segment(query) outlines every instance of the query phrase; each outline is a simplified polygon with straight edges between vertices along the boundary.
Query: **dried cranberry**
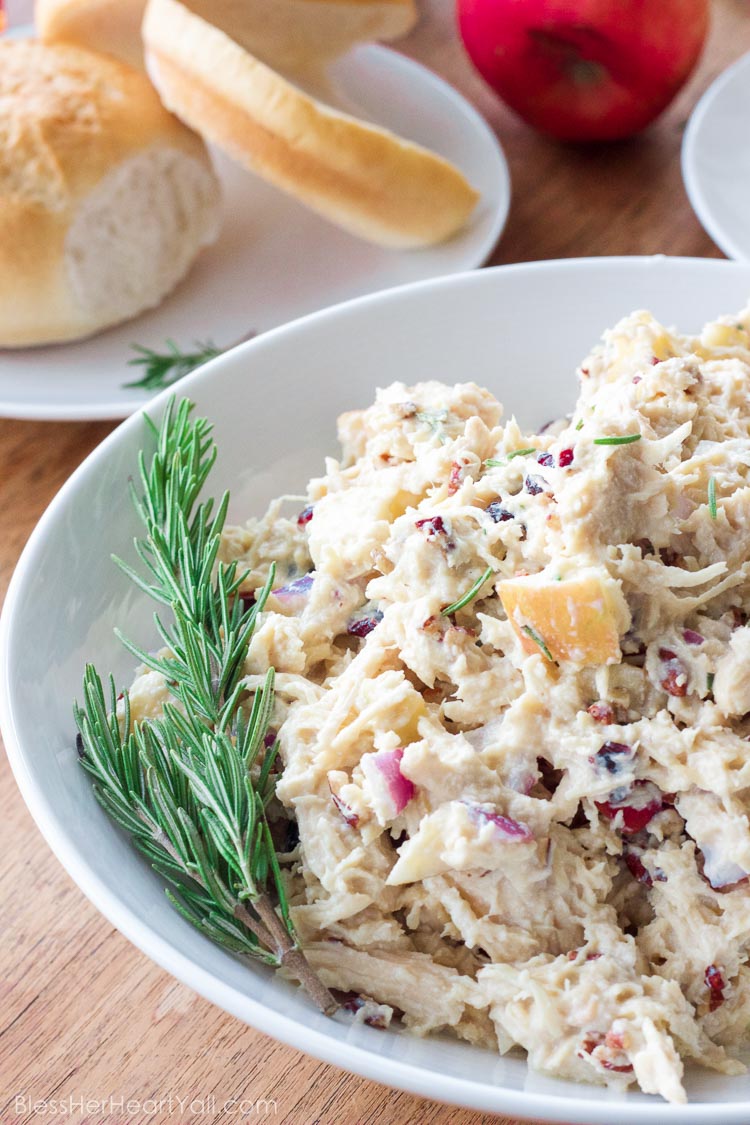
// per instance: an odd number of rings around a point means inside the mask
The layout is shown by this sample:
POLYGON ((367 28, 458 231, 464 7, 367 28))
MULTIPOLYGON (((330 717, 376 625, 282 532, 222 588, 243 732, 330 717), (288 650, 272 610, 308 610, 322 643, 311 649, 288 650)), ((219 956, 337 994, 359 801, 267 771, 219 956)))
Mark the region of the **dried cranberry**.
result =
POLYGON ((669 694, 675 697, 683 697, 687 694, 688 682, 687 670, 684 664, 670 649, 660 648, 658 652, 659 658, 664 663, 664 673, 659 685, 669 694))
POLYGON ((746 613, 738 607, 734 606, 731 609, 733 624, 733 628, 741 627, 747 624, 748 617, 746 613))
MULTIPOLYGON (((610 1033, 605 1036, 598 1032, 593 1032, 583 1039, 577 1051, 578 1056, 582 1058, 593 1053, 597 1047, 604 1046, 614 1050, 622 1050, 623 1042, 621 1038, 610 1033)), ((605 1069, 613 1072, 628 1073, 633 1070, 632 1064, 616 1064, 597 1054, 596 1061, 605 1069)))
POLYGON ((572 448, 566 448, 561 451, 558 458, 558 463, 561 468, 567 467, 574 461, 574 452, 572 448))
POLYGON ((256 600, 255 592, 251 592, 245 593, 240 593, 239 598, 243 612, 247 612, 255 606, 256 600))
MULTIPOLYGON (((342 1009, 356 1014, 368 1001, 356 992, 347 992, 343 993, 339 993, 342 1009)), ((372 1027, 382 1030, 386 1029, 387 1025, 385 1020, 382 1015, 365 1016, 364 1022, 372 1027)))
POLYGON ((614 722, 615 716, 613 708, 607 703, 602 701, 598 701, 591 704, 587 710, 588 714, 598 723, 607 724, 614 722))
POLYGON ((448 487, 449 494, 453 494, 458 491, 462 483, 463 478, 464 466, 457 462, 453 462, 449 476, 448 487))
POLYGON ((700 645, 704 643, 705 638, 697 632, 691 629, 685 629, 683 632, 683 638, 686 643, 690 645, 700 645))
POLYGON ((704 977, 705 983, 709 990, 709 1011, 713 1012, 723 1004, 725 1000, 725 993, 726 983, 722 973, 716 965, 712 964, 706 968, 704 977))
POLYGON ((536 475, 529 474, 526 478, 524 484, 525 490, 532 496, 537 495, 545 491, 546 483, 542 478, 536 475))
POLYGON ((433 537, 439 534, 448 534, 444 522, 440 515, 416 521, 415 526, 419 529, 425 528, 428 537, 433 537))
POLYGON ((486 510, 494 522, 504 522, 514 518, 513 514, 502 506, 502 500, 499 498, 489 503, 486 510))
POLYGON ((654 356, 652 356, 651 361, 650 360, 652 366, 658 365, 661 361, 658 357, 654 356))
POLYGON ((652 877, 644 865, 639 855, 634 852, 625 852, 624 859, 627 867, 635 879, 647 886, 652 886, 653 882, 652 877))
POLYGON ((603 767, 608 773, 615 774, 619 772, 626 761, 633 757, 633 749, 628 745, 612 741, 606 741, 596 754, 594 760, 598 766, 603 767))
POLYGON ((378 610, 373 613, 349 622, 347 626, 347 634, 362 638, 368 635, 379 623, 383 617, 383 613, 378 610))
POLYGON ((608 819, 613 821, 621 812, 622 816, 622 833, 630 835, 636 833, 645 827, 656 814, 664 807, 662 797, 654 798, 642 802, 638 795, 642 788, 652 784, 645 780, 636 780, 630 789, 625 791, 624 798, 618 799, 616 795, 622 790, 616 791, 610 795, 610 800, 602 802, 595 802, 596 806, 600 813, 608 819))
POLYGON ((305 526, 313 517, 313 505, 308 505, 300 512, 297 518, 297 523, 299 527, 305 526))
POLYGON ((541 465, 547 467, 554 467, 554 456, 549 452, 540 452, 537 457, 537 462, 541 465))
POLYGON ((263 745, 266 750, 271 750, 276 743, 277 733, 273 728, 269 728, 264 736, 263 745))

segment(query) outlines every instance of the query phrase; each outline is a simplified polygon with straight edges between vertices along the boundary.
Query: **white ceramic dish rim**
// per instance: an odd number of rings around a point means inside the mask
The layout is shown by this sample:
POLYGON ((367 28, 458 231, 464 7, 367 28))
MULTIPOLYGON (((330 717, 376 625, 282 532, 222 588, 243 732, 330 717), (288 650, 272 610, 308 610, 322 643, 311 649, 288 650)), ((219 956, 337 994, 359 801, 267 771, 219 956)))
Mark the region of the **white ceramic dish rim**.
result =
MULTIPOLYGON (((141 951, 193 990, 241 1020, 306 1053, 376 1081, 451 1104, 525 1118, 593 1125, 619 1125, 624 1114, 636 1113, 643 1125, 683 1125, 746 1125, 750 1116, 750 1086, 747 1102, 709 1102, 678 1105, 646 1101, 610 1100, 605 1089, 597 1100, 531 1092, 439 1074, 329 1037, 229 986, 159 936, 120 900, 116 892, 92 871, 81 849, 69 840, 26 762, 16 729, 11 699, 8 654, 12 619, 19 592, 33 570, 48 527, 75 492, 79 479, 107 456, 127 428, 139 425, 143 409, 128 418, 89 455, 52 500, 28 541, 11 580, 0 620, 0 722, 10 763, 25 802, 52 851, 92 904, 141 951)), ((193 386, 210 379, 221 364, 234 363, 237 355, 270 345, 284 334, 304 332, 307 324, 325 318, 345 316, 348 310, 396 299, 418 289, 423 291, 451 285, 481 282, 482 273, 472 272, 428 280, 365 296, 328 308, 274 329, 220 357, 185 379, 180 388, 189 396, 193 386)), ((748 270, 747 263, 657 255, 649 257, 610 257, 534 262, 498 267, 490 272, 532 272, 536 270, 569 270, 586 263, 604 270, 624 263, 656 266, 661 262, 701 263, 708 270, 748 270)), ((169 390, 153 400, 150 407, 158 412, 169 396, 169 390)))
POLYGON ((686 191, 691 204, 700 223, 719 248, 731 259, 742 262, 748 261, 749 255, 736 241, 706 199, 696 157, 696 148, 700 132, 707 116, 711 113, 716 98, 720 97, 725 88, 733 83, 738 73, 750 68, 750 52, 747 52, 721 74, 707 89, 696 104, 686 127, 681 150, 681 168, 686 191))

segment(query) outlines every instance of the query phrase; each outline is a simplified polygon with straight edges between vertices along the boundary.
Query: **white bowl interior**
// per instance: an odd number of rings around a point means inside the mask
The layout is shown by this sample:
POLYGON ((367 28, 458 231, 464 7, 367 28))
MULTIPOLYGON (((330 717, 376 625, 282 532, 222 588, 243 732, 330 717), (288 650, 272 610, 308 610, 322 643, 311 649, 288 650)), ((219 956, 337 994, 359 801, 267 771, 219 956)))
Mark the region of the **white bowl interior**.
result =
MULTIPOLYGON (((311 1053, 384 1082, 480 1109, 577 1122, 621 1122, 626 1109, 637 1109, 640 1122, 745 1122, 750 1119, 750 1081, 729 1079, 696 1069, 689 1078, 690 1107, 667 1106, 643 1095, 618 1095, 533 1074, 522 1058, 502 1058, 447 1039, 424 1040, 352 1026, 346 1016, 327 1021, 293 988, 215 948, 175 914, 164 898, 161 883, 101 811, 76 760, 71 702, 79 692, 84 662, 91 658, 102 673, 113 671, 120 685, 129 682, 134 662, 112 637, 115 624, 142 641, 152 638, 151 608, 111 563, 111 552, 132 559, 132 540, 138 529, 125 486, 145 436, 140 415, 125 422, 82 466, 52 504, 26 548, 7 597, 2 624, 2 731, 22 792, 48 842, 87 896, 138 946, 190 986, 244 1020, 311 1053)), ((577 260, 506 267, 439 280, 362 299, 278 329, 220 358, 185 381, 181 388, 213 422, 220 451, 211 491, 232 488, 231 519, 255 513, 281 491, 299 491, 321 469, 323 454, 335 452, 335 418, 340 411, 370 402, 376 387, 397 379, 474 380, 491 388, 525 424, 538 425, 571 409, 576 393, 573 370, 603 330, 634 309, 647 307, 667 323, 692 331, 712 316, 741 308, 750 294, 750 266, 706 260, 632 259, 577 260)))

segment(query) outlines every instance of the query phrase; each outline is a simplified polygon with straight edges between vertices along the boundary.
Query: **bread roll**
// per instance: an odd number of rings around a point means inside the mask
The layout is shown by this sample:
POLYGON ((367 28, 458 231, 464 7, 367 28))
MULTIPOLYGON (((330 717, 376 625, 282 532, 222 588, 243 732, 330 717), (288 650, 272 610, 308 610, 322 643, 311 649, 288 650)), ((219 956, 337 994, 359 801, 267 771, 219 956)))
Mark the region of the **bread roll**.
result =
POLYGON ((35 24, 41 40, 48 44, 64 42, 91 50, 110 54, 135 67, 143 68, 143 55, 141 29, 146 0, 36 0, 34 11, 35 24))
POLYGON ((165 104, 189 125, 225 150, 229 155, 350 232, 381 245, 396 248, 412 248, 437 243, 451 236, 468 220, 478 197, 459 170, 442 158, 387 131, 332 108, 304 91, 297 82, 311 60, 301 64, 295 81, 288 79, 240 45, 240 30, 232 23, 232 34, 216 23, 218 12, 225 13, 225 5, 206 0, 149 0, 143 26, 148 71, 165 104), (210 10, 212 23, 204 16, 210 10))
POLYGON ((129 318, 159 303, 184 275, 201 247, 216 238, 219 220, 219 189, 203 142, 165 110, 146 76, 114 59, 69 46, 45 46, 32 41, 0 41, 0 346, 21 346, 80 338, 129 318))
MULTIPOLYGON (((296 67, 311 57, 327 60, 337 57, 357 43, 373 40, 390 40, 406 34, 417 20, 414 0, 205 0, 193 9, 205 18, 217 22, 244 47, 261 59, 279 68, 296 67)), ((44 42, 68 42, 114 55, 133 65, 143 66, 140 29, 147 0, 37 0, 35 11, 36 26, 44 42)))

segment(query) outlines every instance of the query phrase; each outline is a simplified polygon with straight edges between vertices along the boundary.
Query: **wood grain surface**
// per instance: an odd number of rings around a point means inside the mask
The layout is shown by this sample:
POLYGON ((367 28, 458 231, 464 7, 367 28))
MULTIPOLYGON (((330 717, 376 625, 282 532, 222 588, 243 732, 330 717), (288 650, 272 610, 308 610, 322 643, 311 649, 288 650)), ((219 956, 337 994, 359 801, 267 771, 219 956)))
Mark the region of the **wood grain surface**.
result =
MULTIPOLYGON (((485 1121, 508 1125, 508 1119, 457 1109, 393 1091, 308 1058, 239 1023, 170 978, 125 941, 86 901, 45 846, 22 802, 2 754, 0 800, 0 1124, 44 1121, 52 1111, 32 1108, 33 1102, 73 1099, 72 1121, 163 1125, 268 1120, 300 1125, 476 1125, 485 1121), (232 1097, 257 1104, 252 1112, 221 1108, 232 1097), (79 1103, 115 1099, 111 1113, 79 1103), (149 1098, 164 1102, 158 1112, 149 1098)), ((723 68, 750 47, 750 7, 745 0, 715 0, 710 40, 697 74, 660 122, 640 139, 589 151, 558 145, 536 136, 503 108, 472 71, 455 36, 451 0, 424 0, 421 24, 400 47, 450 80, 476 104, 500 136, 512 170, 513 202, 507 227, 492 263, 581 255, 653 253, 721 256, 691 212, 680 178, 679 151, 684 125, 698 96, 723 68)), ((113 424, 48 424, 0 420, 0 592, 4 592, 22 546, 48 502, 76 466, 113 429, 113 424)))

